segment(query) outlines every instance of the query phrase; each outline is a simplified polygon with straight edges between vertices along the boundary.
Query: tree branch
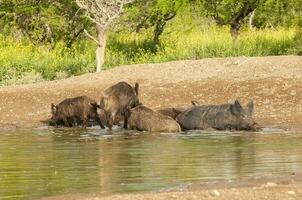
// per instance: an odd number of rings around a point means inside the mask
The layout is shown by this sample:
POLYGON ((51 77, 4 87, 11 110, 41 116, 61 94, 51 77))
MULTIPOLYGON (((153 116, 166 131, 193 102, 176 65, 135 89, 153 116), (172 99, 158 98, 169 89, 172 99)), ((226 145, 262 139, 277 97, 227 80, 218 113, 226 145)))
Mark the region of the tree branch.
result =
POLYGON ((102 46, 101 45, 97 39, 90 34, 89 33, 86 29, 84 29, 84 33, 87 34, 85 35, 97 43, 98 46, 102 46))

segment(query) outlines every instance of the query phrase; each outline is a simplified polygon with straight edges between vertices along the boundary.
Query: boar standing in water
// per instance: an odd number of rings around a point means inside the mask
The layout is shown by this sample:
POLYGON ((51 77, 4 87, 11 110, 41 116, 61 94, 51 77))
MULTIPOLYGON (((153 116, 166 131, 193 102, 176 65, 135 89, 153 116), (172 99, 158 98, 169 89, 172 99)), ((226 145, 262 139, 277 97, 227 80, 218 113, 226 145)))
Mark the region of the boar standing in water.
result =
POLYGON ((67 127, 74 126, 77 124, 82 123, 84 129, 85 128, 86 128, 90 119, 91 119, 97 122, 103 129, 105 128, 101 122, 101 121, 98 114, 98 110, 99 106, 98 107, 97 102, 86 96, 78 96, 80 97, 71 98, 67 98, 57 105, 51 104, 52 116, 52 120, 51 118, 52 123, 56 125, 56 126, 62 124, 67 127))
POLYGON ((138 106, 132 109, 128 108, 125 113, 125 123, 124 121, 125 128, 129 129, 142 131, 157 132, 180 132, 181 130, 179 125, 175 120, 168 116, 161 114, 150 109, 142 105, 138 106))
MULTIPOLYGON (((178 108, 172 107, 168 107, 170 108, 165 108, 157 110, 155 111, 164 115, 166 115, 174 119, 176 119, 177 116, 181 113, 187 110, 188 109, 190 108, 188 107, 176 107, 178 108)), ((200 105, 195 101, 191 101, 192 105, 195 106, 200 105)))
POLYGON ((248 103, 247 108, 243 108, 237 100, 232 104, 213 105, 203 106, 195 106, 178 115, 176 119, 181 126, 183 130, 193 130, 195 129, 200 130, 204 129, 213 128, 219 130, 255 130, 255 123, 252 118, 253 109, 254 105, 252 101, 248 103))
POLYGON ((100 103, 100 108, 104 110, 107 122, 107 126, 111 129, 112 129, 113 124, 116 123, 117 119, 124 119, 124 113, 128 105, 131 109, 132 108, 136 106, 139 105, 139 99, 138 95, 139 91, 139 84, 137 83, 136 82, 134 87, 125 82, 120 82, 108 88, 103 92, 102 93, 100 103))

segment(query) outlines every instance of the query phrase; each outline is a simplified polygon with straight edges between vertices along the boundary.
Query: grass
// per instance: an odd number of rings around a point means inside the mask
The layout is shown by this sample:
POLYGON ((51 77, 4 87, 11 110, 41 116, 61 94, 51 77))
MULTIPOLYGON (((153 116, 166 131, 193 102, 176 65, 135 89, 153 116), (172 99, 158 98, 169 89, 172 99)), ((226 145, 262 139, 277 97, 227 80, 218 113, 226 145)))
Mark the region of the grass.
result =
MULTIPOLYGON (((127 64, 165 62, 165 61, 189 59, 198 59, 216 57, 241 56, 258 56, 283 55, 296 52, 297 47, 302 44, 297 45, 296 29, 285 29, 281 28, 277 30, 268 29, 260 30, 253 30, 243 29, 240 33, 238 40, 233 44, 227 27, 222 27, 211 26, 204 28, 190 28, 186 30, 178 31, 174 31, 172 26, 167 28, 161 38, 161 44, 157 46, 150 40, 152 37, 152 32, 147 30, 140 33, 112 33, 109 35, 106 52, 106 58, 104 68, 107 69, 117 66, 127 64)), ((46 46, 35 46, 23 39, 18 40, 0 35, 0 85, 20 84, 48 80, 59 79, 94 71, 95 60, 94 56, 95 52, 95 44, 88 40, 79 41, 70 49, 66 48, 63 42, 58 44, 51 50, 46 46)))

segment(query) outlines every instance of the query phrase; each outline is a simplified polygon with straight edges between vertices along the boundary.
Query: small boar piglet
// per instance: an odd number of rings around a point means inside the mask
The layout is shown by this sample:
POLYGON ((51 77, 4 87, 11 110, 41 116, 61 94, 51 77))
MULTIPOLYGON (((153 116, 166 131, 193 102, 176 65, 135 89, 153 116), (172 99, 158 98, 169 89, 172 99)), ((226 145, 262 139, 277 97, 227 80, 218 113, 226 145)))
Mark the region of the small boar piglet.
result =
POLYGON ((133 108, 131 110, 129 106, 124 115, 125 115, 125 120, 124 124, 125 128, 129 129, 142 131, 157 132, 180 132, 181 130, 179 125, 175 120, 168 116, 161 114, 150 109, 142 105, 140 105, 133 108))
POLYGON ((102 123, 99 117, 98 111, 99 105, 97 105, 97 102, 86 96, 80 96, 78 97, 72 98, 68 98, 64 100, 60 103, 58 105, 52 104, 51 105, 52 119, 51 117, 52 124, 56 125, 63 125, 68 127, 75 126, 81 124, 82 124, 83 128, 86 128, 90 120, 96 121, 101 127, 101 128, 105 128, 102 123))
POLYGON ((127 107, 129 106, 132 108, 138 105, 139 105, 139 84, 135 82, 135 86, 133 87, 129 84, 126 82, 120 82, 108 88, 104 91, 102 93, 100 101, 100 108, 104 110, 106 118, 108 129, 112 129, 113 124, 119 124, 119 122, 124 120, 124 113, 127 107))
POLYGON ((255 123, 252 117, 254 106, 252 101, 248 103, 246 108, 243 108, 240 104, 238 100, 231 104, 213 105, 209 105, 195 106, 185 111, 178 115, 176 119, 181 126, 183 130, 206 129, 213 128, 219 130, 255 130, 255 123))
POLYGON ((172 107, 168 107, 170 108, 165 108, 157 110, 155 111, 157 112, 164 115, 168 116, 174 119, 176 119, 176 118, 180 113, 184 112, 187 108, 183 108, 179 107, 176 108, 172 107))
POLYGON ((196 101, 191 101, 192 106, 180 107, 172 107, 164 108, 156 110, 156 112, 158 112, 164 115, 170 116, 171 118, 176 119, 177 116, 181 113, 185 111, 190 108, 190 107, 199 105, 200 104, 196 101))

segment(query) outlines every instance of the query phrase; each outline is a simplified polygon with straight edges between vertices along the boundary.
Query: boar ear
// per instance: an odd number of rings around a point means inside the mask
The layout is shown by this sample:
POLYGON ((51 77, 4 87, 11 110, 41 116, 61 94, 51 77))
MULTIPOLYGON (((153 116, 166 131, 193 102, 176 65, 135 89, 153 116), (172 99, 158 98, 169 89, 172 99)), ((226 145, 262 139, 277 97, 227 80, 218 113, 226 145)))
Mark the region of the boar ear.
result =
POLYGON ((249 115, 252 115, 254 109, 254 105, 253 101, 250 101, 247 105, 247 110, 249 115))
POLYGON ((191 102, 193 106, 199 106, 200 105, 197 101, 193 100, 191 102))
POLYGON ((139 85, 136 81, 134 89, 137 97, 139 94, 139 85))
POLYGON ((235 115, 239 115, 241 113, 242 109, 242 108, 238 100, 237 99, 234 103, 234 104, 231 105, 231 112, 235 115))

